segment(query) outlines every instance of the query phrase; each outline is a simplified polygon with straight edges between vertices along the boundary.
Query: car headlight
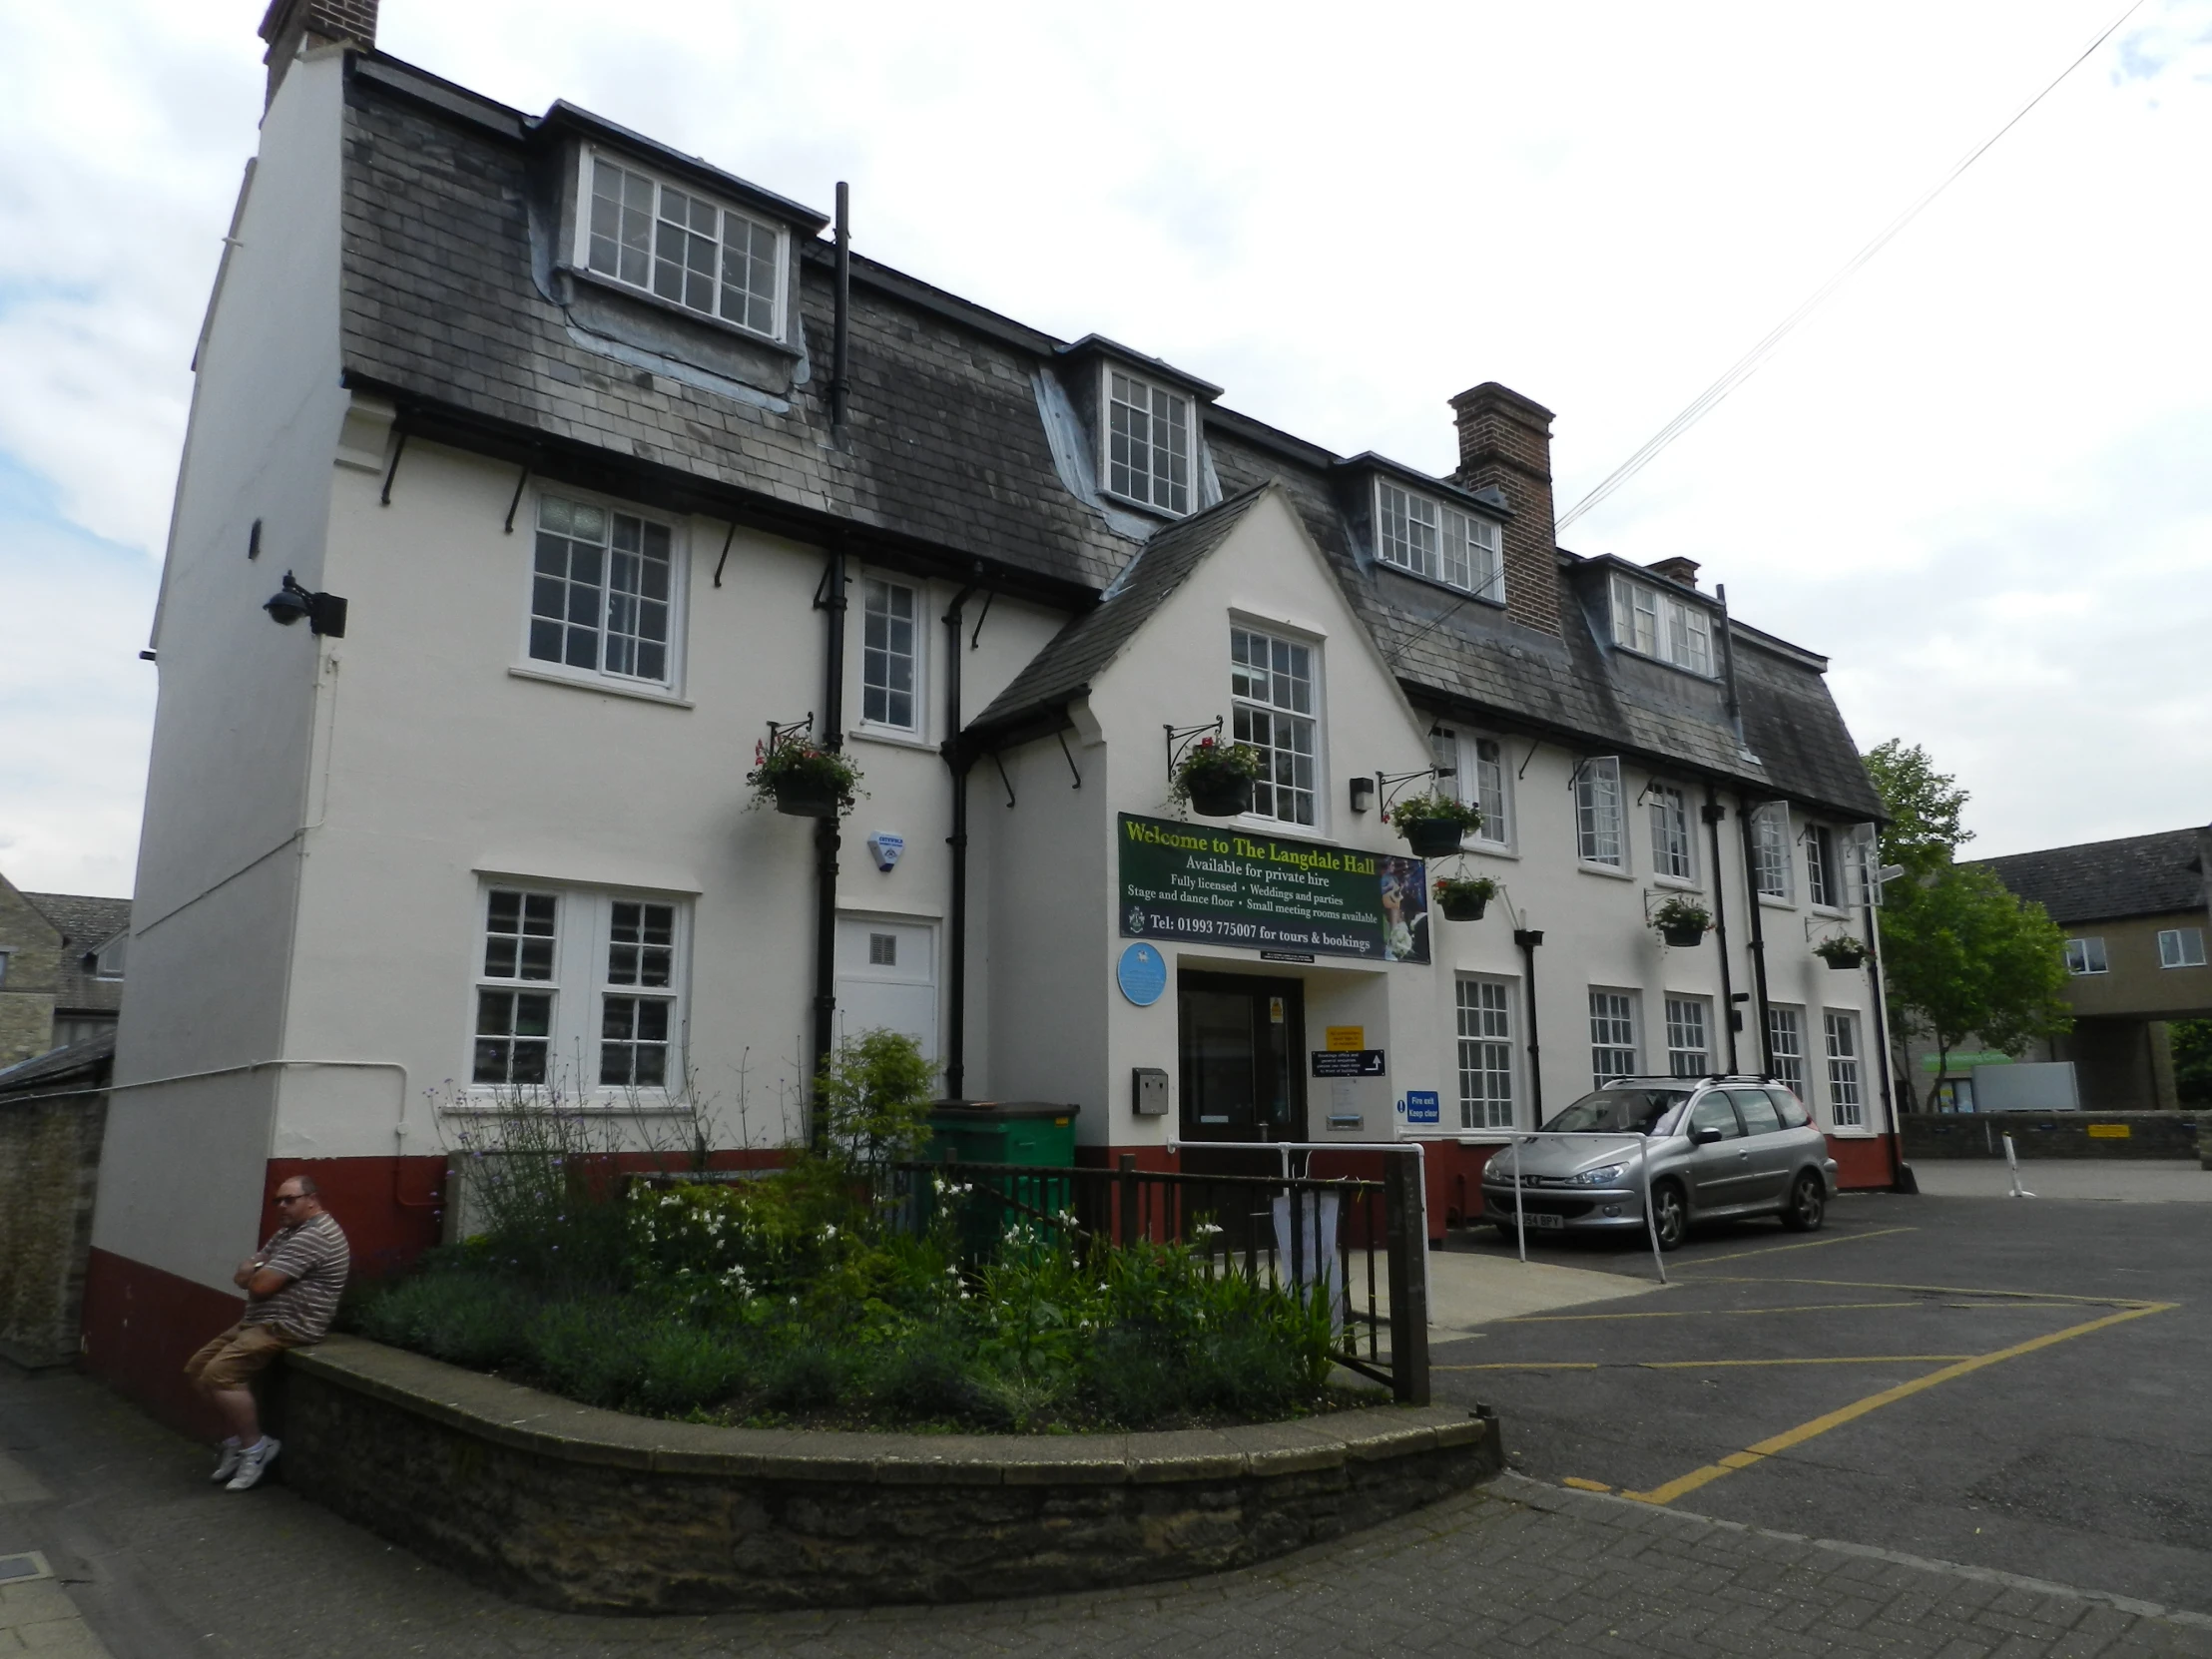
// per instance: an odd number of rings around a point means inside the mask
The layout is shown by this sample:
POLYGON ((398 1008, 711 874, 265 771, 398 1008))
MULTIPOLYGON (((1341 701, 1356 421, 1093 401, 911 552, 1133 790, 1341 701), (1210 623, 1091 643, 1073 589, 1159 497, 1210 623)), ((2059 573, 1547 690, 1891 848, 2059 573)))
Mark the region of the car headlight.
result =
POLYGON ((1593 1187, 1612 1185, 1622 1177, 1628 1166, 1624 1164, 1613 1164, 1581 1172, 1570 1178, 1574 1184, 1593 1187))

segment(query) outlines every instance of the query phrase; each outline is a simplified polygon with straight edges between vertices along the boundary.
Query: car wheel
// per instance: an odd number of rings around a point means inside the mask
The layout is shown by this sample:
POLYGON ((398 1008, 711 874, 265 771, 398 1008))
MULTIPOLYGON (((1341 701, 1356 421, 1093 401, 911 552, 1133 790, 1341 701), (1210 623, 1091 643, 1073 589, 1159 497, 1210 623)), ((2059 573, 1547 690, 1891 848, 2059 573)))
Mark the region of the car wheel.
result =
POLYGON ((1652 1193, 1654 1227, 1660 1249, 1668 1253, 1678 1249, 1686 1239, 1688 1220, 1687 1206, 1681 1188, 1669 1182, 1660 1184, 1652 1193))
POLYGON ((1819 1230, 1824 1224, 1827 1194, 1825 1184, 1815 1172, 1806 1171, 1798 1177, 1781 1217, 1784 1227, 1793 1232, 1811 1232, 1819 1230))

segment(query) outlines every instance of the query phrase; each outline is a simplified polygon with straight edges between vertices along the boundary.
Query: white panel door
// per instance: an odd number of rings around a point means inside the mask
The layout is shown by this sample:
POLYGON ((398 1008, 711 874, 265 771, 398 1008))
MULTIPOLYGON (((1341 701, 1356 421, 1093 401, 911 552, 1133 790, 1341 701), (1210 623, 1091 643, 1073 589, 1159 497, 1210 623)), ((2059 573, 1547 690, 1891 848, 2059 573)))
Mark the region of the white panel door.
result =
POLYGON ((937 1058, 936 928, 934 923, 840 915, 837 924, 834 989, 839 1037, 885 1027, 913 1037, 927 1059, 937 1058))

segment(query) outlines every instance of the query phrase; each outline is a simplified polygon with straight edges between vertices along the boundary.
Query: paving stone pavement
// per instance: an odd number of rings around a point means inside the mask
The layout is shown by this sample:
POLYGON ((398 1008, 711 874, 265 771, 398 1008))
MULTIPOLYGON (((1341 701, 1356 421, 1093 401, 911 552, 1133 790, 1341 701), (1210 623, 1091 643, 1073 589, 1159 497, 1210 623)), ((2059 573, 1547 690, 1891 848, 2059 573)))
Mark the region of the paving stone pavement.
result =
POLYGON ((323 1653, 603 1655, 643 1649, 824 1659, 892 1654, 1107 1656, 1161 1651, 1270 1656, 1511 1652, 1535 1655, 1894 1655, 1950 1659, 2212 1655, 2212 1618, 1990 1571, 1715 1521, 1506 1475, 1488 1488, 1343 1542, 1216 1579, 1099 1594, 968 1606, 675 1619, 607 1620, 541 1613, 419 1586, 406 1632, 388 1626, 372 1639, 355 1600, 343 1624, 316 1623, 314 1646, 323 1653))

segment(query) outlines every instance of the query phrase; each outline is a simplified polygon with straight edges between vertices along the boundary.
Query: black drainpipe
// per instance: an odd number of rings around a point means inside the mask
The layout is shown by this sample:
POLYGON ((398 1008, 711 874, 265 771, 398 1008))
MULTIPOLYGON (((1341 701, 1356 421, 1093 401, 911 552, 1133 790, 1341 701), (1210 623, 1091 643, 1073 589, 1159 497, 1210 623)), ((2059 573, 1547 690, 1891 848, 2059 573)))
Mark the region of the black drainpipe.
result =
POLYGON ((1714 788, 1708 783, 1706 801, 1701 815, 1708 830, 1714 903, 1714 934, 1719 956, 1722 986, 1726 1008, 1725 1023, 1728 1045, 1728 1069, 1731 1074, 1740 1074, 1740 1039, 1741 1011, 1736 1004, 1728 942, 1722 869, 1723 865, 1720 826, 1726 816, 1714 788))
MULTIPOLYGON (((816 843, 818 891, 814 1012, 814 1046, 817 1075, 827 1065, 834 1046, 834 965, 839 835, 837 817, 817 821, 816 843)), ((827 615, 824 715, 818 739, 825 750, 841 751, 846 597, 846 564, 841 546, 830 551, 821 604, 827 615)), ((825 1126, 818 1111, 811 1113, 810 1140, 819 1147, 824 1143, 825 1126)))
POLYGON ((845 421, 849 387, 848 370, 849 257, 848 185, 840 180, 835 187, 833 334, 832 341, 832 368, 830 388, 832 435, 841 435, 845 421))
POLYGON ((965 989, 967 917, 967 781, 972 760, 961 741, 962 715, 963 608, 978 586, 971 580, 955 597, 943 619, 946 631, 946 738, 940 748, 951 774, 950 856, 950 885, 947 952, 947 1008, 943 1078, 945 1095, 952 1099, 964 1099, 965 989))
POLYGON ((1751 957, 1756 995, 1755 1003, 1763 1077, 1772 1078, 1775 1074, 1766 958, 1764 952, 1763 921, 1758 891, 1752 809, 1747 799, 1739 794, 1738 803, 1749 931, 1748 949, 1751 957))
POLYGON ((1513 938, 1523 955, 1526 1004, 1527 1041, 1526 1046, 1529 1061, 1532 1114, 1531 1128, 1540 1127, 1543 1121, 1542 1087, 1536 1001, 1535 949, 1543 943, 1544 932, 1520 927, 1514 931, 1513 938))

